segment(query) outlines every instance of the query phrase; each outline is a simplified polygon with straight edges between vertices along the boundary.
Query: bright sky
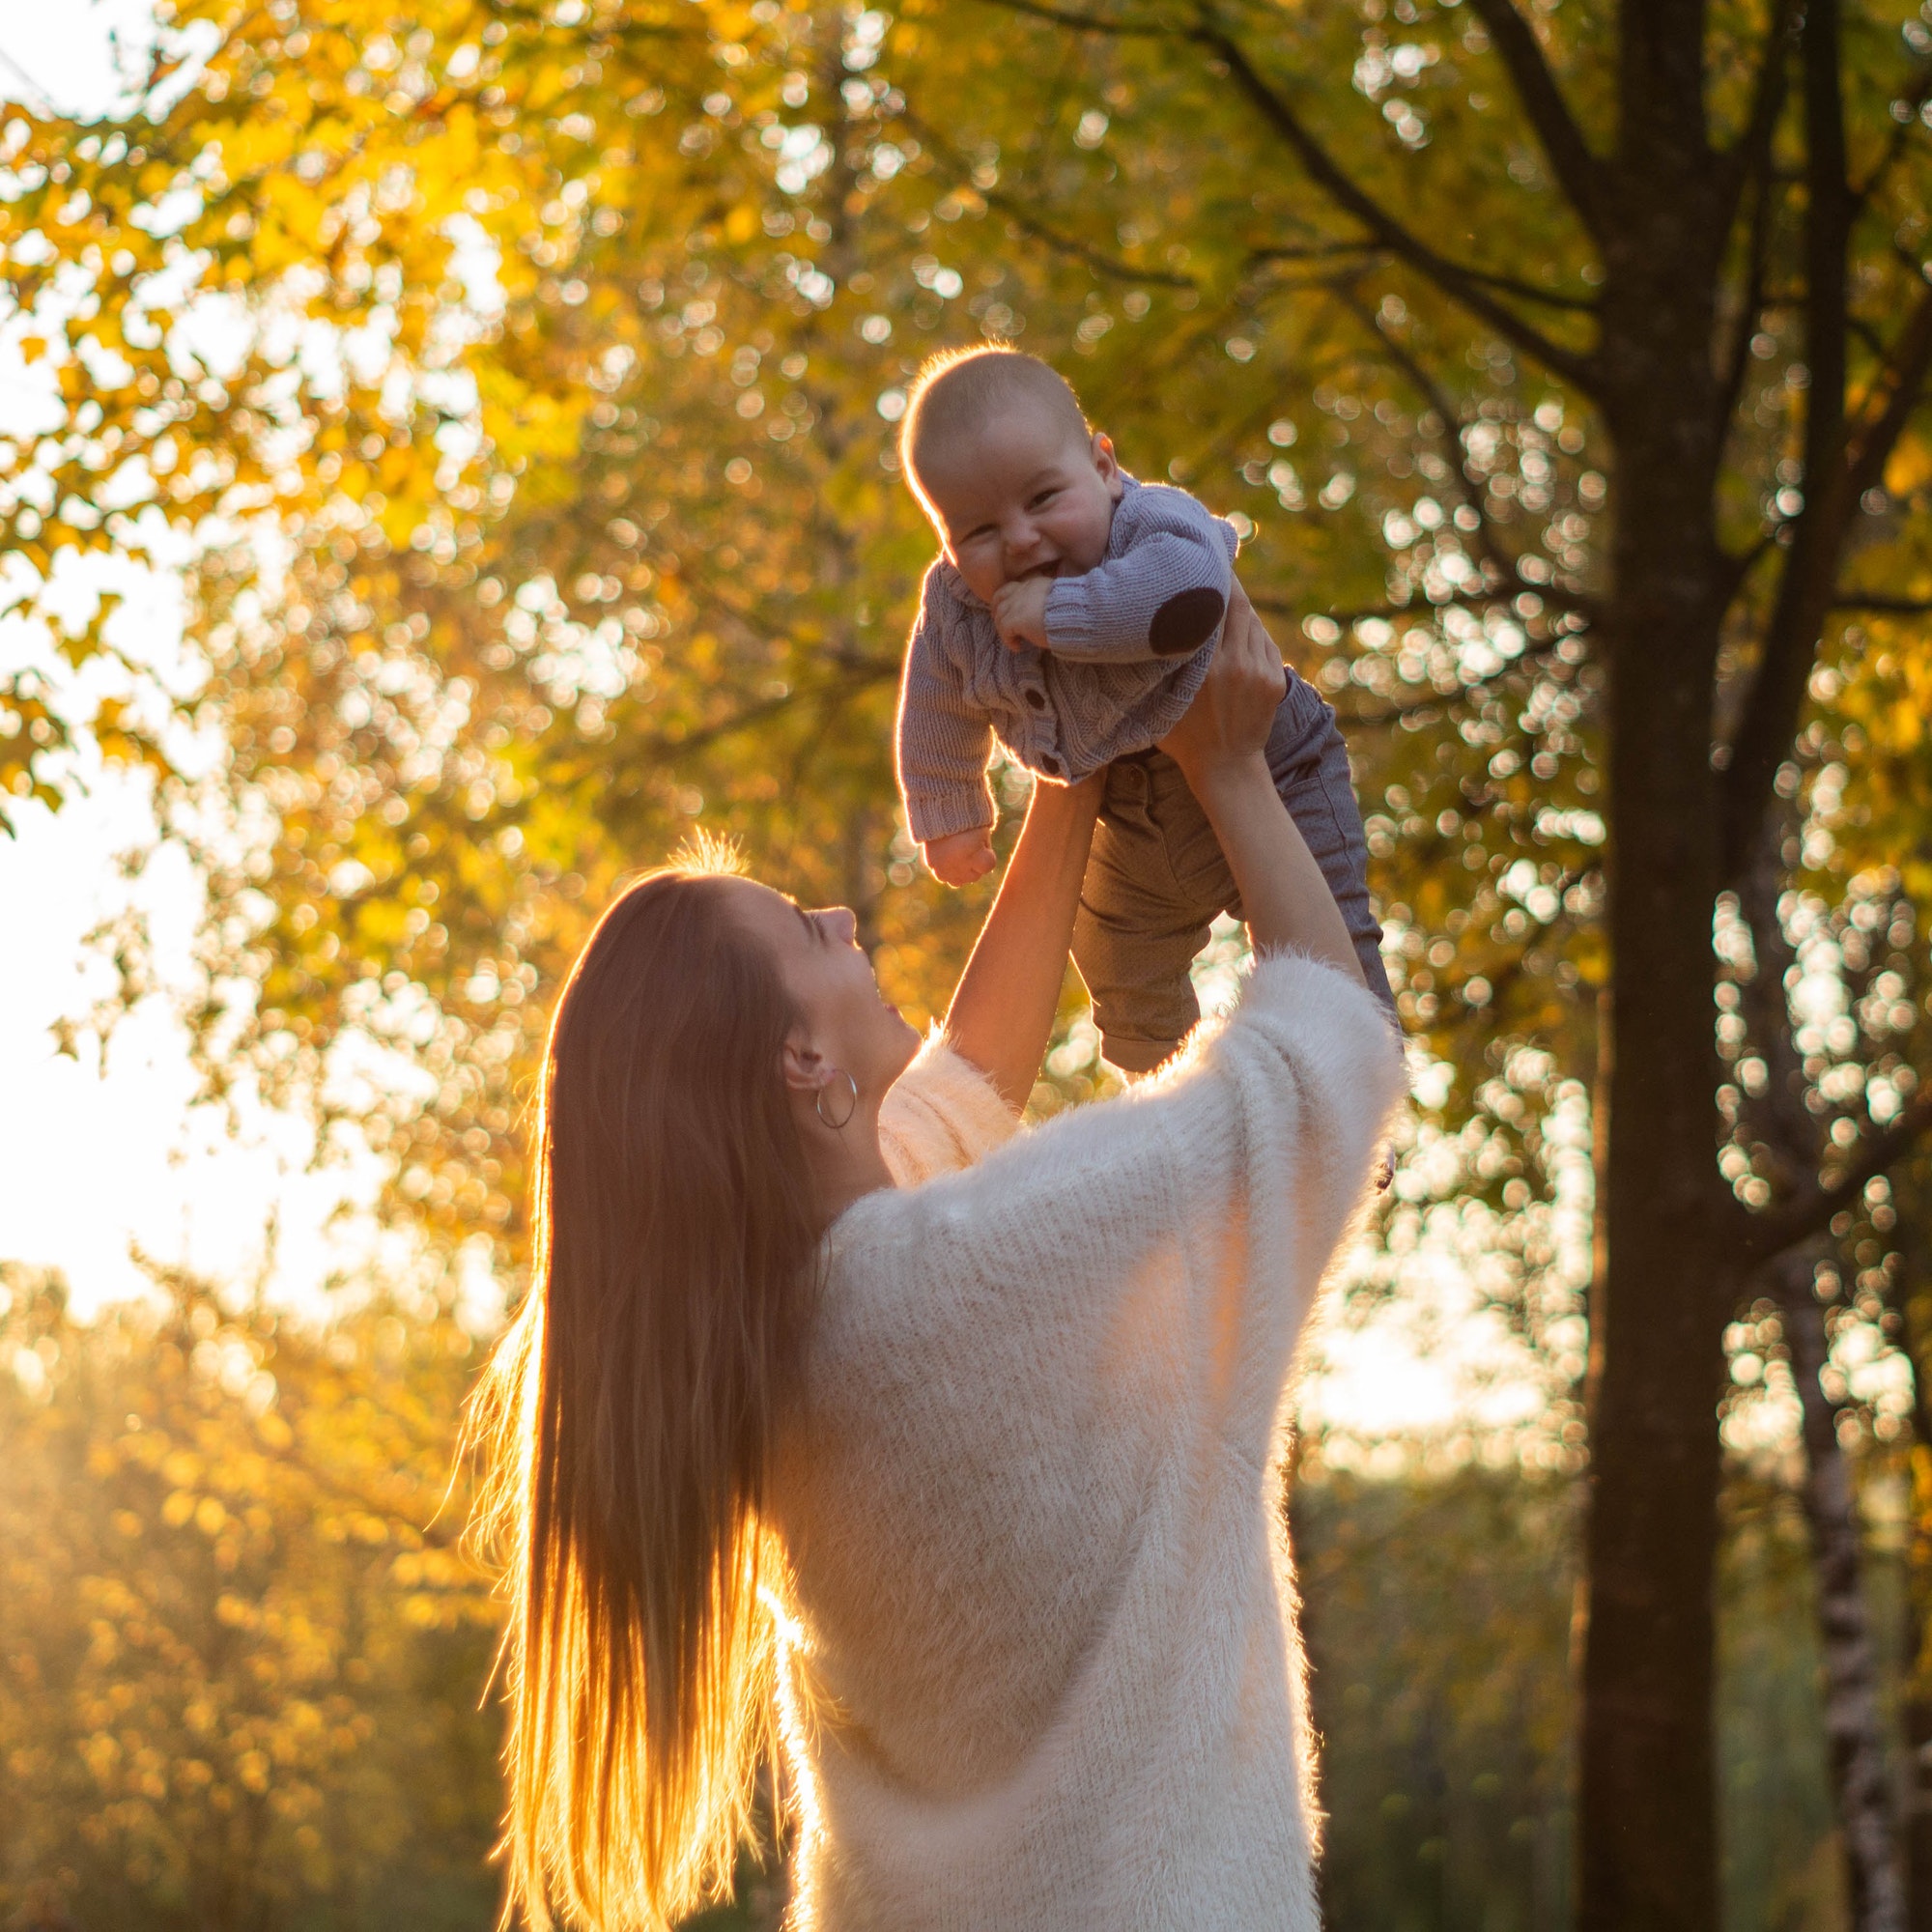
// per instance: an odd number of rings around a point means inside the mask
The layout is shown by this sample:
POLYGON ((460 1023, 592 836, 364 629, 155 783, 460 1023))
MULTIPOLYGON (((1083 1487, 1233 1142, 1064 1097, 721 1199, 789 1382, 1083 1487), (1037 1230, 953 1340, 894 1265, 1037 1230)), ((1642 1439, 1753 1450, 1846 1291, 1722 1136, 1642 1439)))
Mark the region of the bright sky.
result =
POLYGON ((38 85, 53 106, 77 114, 104 112, 118 94, 112 45, 117 37, 124 45, 142 46, 148 42, 152 19, 151 0, 87 0, 80 4, 40 5, 13 4, 0 14, 0 99, 28 99, 30 83, 38 85))
MULTIPOLYGON (((310 1171, 311 1139, 302 1122, 244 1105, 238 1118, 192 1104, 197 1085, 174 1002, 192 980, 189 952, 200 896, 192 869, 178 850, 162 850, 133 885, 122 876, 115 856, 153 841, 154 826, 142 781, 101 772, 58 815, 30 809, 17 839, 0 843, 0 1258, 62 1267, 82 1309, 139 1290, 132 1250, 242 1286, 265 1278, 278 1296, 310 1305, 327 1283, 397 1259, 361 1212, 378 1179, 374 1161, 310 1171), (131 906, 146 913, 164 987, 113 1034, 103 1060, 85 1035, 76 1061, 54 1051, 55 1022, 84 1017, 112 982, 110 967, 86 935, 131 906)), ((1303 1394, 1304 1414, 1368 1435, 1428 1433, 1509 1423, 1536 1405, 1495 1318, 1473 1313, 1479 1258, 1454 1237, 1430 1239, 1395 1270, 1401 1289, 1373 1321, 1328 1333, 1303 1394)), ((145 0, 0 10, 0 99, 25 99, 31 82, 65 110, 101 112, 115 96, 109 31, 137 43, 144 38, 145 0)), ((166 577, 147 581, 118 618, 126 641, 157 665, 178 659, 179 599, 166 577)), ((0 436, 21 427, 34 399, 24 371, 0 354, 0 436)), ((16 664, 37 642, 16 619, 0 619, 0 666, 16 664)))
MULTIPOLYGON (((31 807, 15 840, 0 839, 0 1257, 64 1268, 82 1308, 140 1289, 131 1250, 242 1284, 263 1272, 271 1223, 277 1289, 301 1298, 366 1260, 373 1239, 366 1222, 329 1227, 336 1208, 366 1200, 376 1180, 371 1165, 308 1172, 312 1139, 301 1122, 244 1106, 234 1133, 223 1110, 192 1107, 197 1083, 172 996, 191 982, 189 951, 200 893, 182 852, 163 848, 137 884, 122 878, 116 855, 154 840, 145 782, 99 771, 58 815, 31 807), (87 934, 129 909, 146 913, 164 986, 114 1033, 104 1057, 84 1034, 76 1060, 55 1052, 54 1023, 85 1016, 113 984, 111 966, 87 934)), ((139 44, 148 14, 145 0, 95 0, 92 6, 8 7, 0 16, 0 98, 24 99, 35 85, 59 106, 85 113, 106 108, 116 92, 110 35, 139 44)), ((178 662, 180 601, 168 580, 148 578, 116 619, 118 639, 150 663, 178 662)), ((17 363, 0 357, 0 435, 30 422, 34 394, 17 363)), ((0 664, 15 665, 41 643, 18 619, 0 619, 0 664)))

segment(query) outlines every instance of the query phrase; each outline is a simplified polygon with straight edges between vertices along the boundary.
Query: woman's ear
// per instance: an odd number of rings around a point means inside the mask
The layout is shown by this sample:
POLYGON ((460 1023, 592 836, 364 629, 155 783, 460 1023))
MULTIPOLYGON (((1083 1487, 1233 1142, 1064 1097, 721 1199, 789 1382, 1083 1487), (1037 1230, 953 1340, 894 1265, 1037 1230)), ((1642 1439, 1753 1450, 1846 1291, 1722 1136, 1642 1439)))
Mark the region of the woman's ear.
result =
POLYGON ((1123 495, 1123 478, 1111 439, 1103 433, 1095 432, 1092 438, 1091 451, 1095 469, 1107 487, 1111 499, 1117 503, 1123 495))
POLYGON ((781 1072, 786 1086, 792 1093, 811 1094, 823 1086, 825 1077, 823 1057, 810 1042, 803 1033, 793 1032, 786 1038, 781 1050, 781 1072))

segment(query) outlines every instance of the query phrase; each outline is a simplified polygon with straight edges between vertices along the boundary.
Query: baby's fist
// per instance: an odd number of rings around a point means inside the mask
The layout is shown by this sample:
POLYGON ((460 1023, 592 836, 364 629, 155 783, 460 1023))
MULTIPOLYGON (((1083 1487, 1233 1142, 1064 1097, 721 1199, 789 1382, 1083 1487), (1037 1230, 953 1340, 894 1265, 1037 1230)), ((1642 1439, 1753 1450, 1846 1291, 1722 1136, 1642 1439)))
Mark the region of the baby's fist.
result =
POLYGON ((922 853, 928 869, 943 882, 952 887, 964 887, 983 877, 994 867, 995 857, 986 828, 977 828, 923 842, 922 853))
POLYGON ((1051 580, 1044 577, 1019 579, 998 587, 989 606, 1001 641, 1011 650, 1023 642, 1031 642, 1042 649, 1047 648, 1046 611, 1051 580))

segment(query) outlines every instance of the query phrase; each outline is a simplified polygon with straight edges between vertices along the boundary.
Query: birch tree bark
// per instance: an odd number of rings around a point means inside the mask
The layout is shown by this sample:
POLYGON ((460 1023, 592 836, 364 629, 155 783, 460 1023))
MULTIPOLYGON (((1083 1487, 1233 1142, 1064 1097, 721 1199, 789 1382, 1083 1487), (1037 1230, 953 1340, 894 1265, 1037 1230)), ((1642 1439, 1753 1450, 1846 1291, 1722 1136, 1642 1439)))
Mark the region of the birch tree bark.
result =
POLYGON ((1837 1435, 1837 1412, 1821 1382, 1830 1346, 1815 1285, 1820 1243, 1787 1252, 1766 1270, 1780 1316, 1801 1400, 1806 1469, 1803 1499, 1813 1547, 1825 1684, 1825 1725, 1833 1794, 1843 1838, 1852 1924, 1860 1932, 1906 1932, 1907 1913, 1879 1697, 1879 1670, 1861 1571, 1861 1524, 1855 1482, 1837 1435))
MULTIPOLYGON (((1830 1344, 1816 1278, 1830 1243, 1821 1236, 1774 1257, 1762 1271, 1780 1315, 1802 1407, 1805 1472, 1804 1505, 1812 1543, 1826 1690, 1825 1719, 1830 1781, 1842 1839, 1852 1926, 1859 1932, 1906 1932, 1906 1894, 1889 1786, 1869 1607, 1862 1581, 1861 1525, 1855 1481, 1839 1438, 1837 1412, 1823 1384, 1830 1344)), ((1788 823, 1781 815, 1770 820, 1739 896, 1751 934, 1756 965, 1744 1001, 1748 1027, 1769 1070, 1761 1109, 1766 1143, 1794 1178, 1816 1174, 1821 1151, 1818 1126, 1805 1103, 1804 1070, 1793 1036, 1786 979, 1795 959, 1779 916, 1778 893, 1788 823)))
POLYGON ((1897 1217, 1897 1269, 1892 1301, 1902 1314, 1914 1376, 1913 1537, 1908 1559, 1907 1600, 1910 1635, 1903 1663, 1900 1717, 1906 1759, 1900 1825, 1906 1876, 1908 1922, 1912 1932, 1932 1932, 1932 1519, 1924 1505, 1925 1487, 1932 1474, 1932 1286, 1924 1271, 1926 1215, 1932 1205, 1923 1182, 1922 1163, 1903 1169, 1894 1181, 1893 1197, 1897 1217))

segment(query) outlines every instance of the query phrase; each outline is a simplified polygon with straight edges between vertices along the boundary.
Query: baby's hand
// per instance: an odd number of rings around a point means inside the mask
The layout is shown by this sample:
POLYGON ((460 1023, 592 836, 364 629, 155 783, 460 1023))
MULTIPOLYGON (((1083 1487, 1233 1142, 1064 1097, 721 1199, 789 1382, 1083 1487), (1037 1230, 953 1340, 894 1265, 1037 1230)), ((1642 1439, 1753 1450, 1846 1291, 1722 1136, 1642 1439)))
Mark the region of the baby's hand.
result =
POLYGON ((1017 580, 1004 584, 995 592, 989 608, 1002 641, 1009 650, 1029 641, 1043 649, 1047 648, 1046 609, 1052 580, 1043 576, 1017 580))
POLYGON ((995 866, 995 857, 987 829, 976 828, 938 838, 922 844, 922 855, 929 870, 944 883, 953 887, 964 887, 985 876, 995 866))

